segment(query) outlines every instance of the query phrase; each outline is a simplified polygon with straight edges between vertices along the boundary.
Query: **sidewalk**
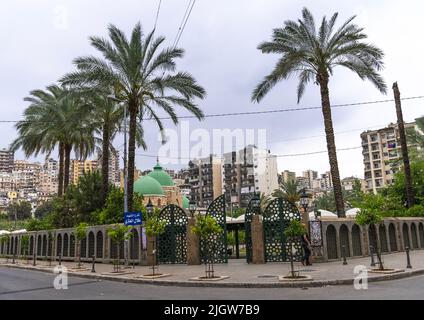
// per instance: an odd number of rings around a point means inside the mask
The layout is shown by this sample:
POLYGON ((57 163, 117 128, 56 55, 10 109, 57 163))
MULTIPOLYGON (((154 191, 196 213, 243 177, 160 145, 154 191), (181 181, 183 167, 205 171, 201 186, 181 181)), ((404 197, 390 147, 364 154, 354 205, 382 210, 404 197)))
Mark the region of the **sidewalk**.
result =
MULTIPOLYGON (((348 259, 348 265, 342 265, 342 261, 323 263, 316 263, 311 266, 303 266, 299 263, 295 263, 295 268, 302 275, 310 275, 313 280, 297 282, 279 282, 278 275, 288 275, 290 268, 290 263, 270 263, 259 265, 247 264, 245 259, 229 260, 228 264, 214 264, 215 276, 228 276, 228 278, 218 281, 194 281, 189 279, 194 277, 205 276, 204 265, 193 266, 181 265, 160 265, 158 273, 171 274, 166 277, 154 279, 142 279, 137 277, 141 275, 152 273, 148 266, 135 266, 135 270, 131 268, 122 269, 131 273, 120 275, 102 275, 102 273, 110 273, 113 265, 107 264, 95 264, 96 273, 91 273, 91 263, 84 263, 85 271, 70 271, 70 274, 83 277, 124 282, 164 285, 185 286, 241 287, 314 287, 330 285, 352 284, 355 277, 354 270, 355 266, 361 265, 370 268, 370 258, 360 258, 348 259)), ((398 279, 415 275, 424 274, 424 250, 410 251, 412 269, 406 269, 406 256, 405 252, 383 255, 383 261, 386 268, 402 269, 406 271, 390 274, 382 274, 368 273, 368 282, 398 279)), ((44 261, 37 261, 37 266, 32 266, 32 261, 27 264, 19 259, 14 266, 11 258, 6 265, 6 259, 0 259, 0 267, 11 267, 40 270, 46 272, 52 272, 57 262, 52 263, 52 267, 48 267, 48 263, 44 261)), ((76 266, 76 262, 63 262, 62 265, 72 269, 76 266)))

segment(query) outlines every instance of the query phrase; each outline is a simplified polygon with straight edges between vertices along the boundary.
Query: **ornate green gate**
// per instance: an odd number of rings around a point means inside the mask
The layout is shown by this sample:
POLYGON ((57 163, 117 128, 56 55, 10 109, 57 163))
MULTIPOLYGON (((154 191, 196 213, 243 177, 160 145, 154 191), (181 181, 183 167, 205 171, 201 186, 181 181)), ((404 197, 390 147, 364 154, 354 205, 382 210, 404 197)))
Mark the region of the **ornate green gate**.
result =
POLYGON ((157 255, 159 263, 166 264, 183 264, 187 263, 187 222, 188 220, 186 212, 178 206, 171 204, 162 209, 159 215, 160 219, 167 222, 166 228, 164 233, 158 237, 158 251, 157 255))
POLYGON ((208 208, 206 214, 212 216, 218 223, 222 227, 223 231, 220 235, 210 236, 207 240, 202 240, 200 244, 201 250, 201 258, 204 263, 205 259, 209 259, 211 263, 228 263, 227 248, 227 235, 226 220, 225 199, 224 195, 221 195, 212 202, 208 208), (211 255, 206 254, 209 248, 211 255))
POLYGON ((272 201, 266 208, 263 214, 264 246, 265 246, 265 261, 269 262, 290 261, 290 246, 292 250, 294 261, 300 261, 303 254, 300 238, 290 242, 286 242, 286 238, 284 234, 284 231, 288 225, 292 220, 301 220, 301 216, 296 206, 285 199, 277 198, 272 201))
POLYGON ((252 199, 251 199, 246 209, 245 216, 245 237, 246 251, 246 255, 247 263, 251 263, 252 261, 252 253, 253 249, 252 246, 251 227, 252 217, 255 212, 254 208, 252 206, 252 199))

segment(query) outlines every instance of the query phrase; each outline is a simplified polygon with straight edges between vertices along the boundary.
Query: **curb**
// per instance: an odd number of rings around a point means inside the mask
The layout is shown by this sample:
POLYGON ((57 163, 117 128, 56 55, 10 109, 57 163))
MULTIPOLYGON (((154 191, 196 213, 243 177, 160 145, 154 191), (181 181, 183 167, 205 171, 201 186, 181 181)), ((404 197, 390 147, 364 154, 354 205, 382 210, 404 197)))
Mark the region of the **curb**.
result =
MULTIPOLYGON (((177 280, 160 280, 133 278, 124 278, 117 276, 109 276, 105 275, 75 272, 69 272, 69 276, 91 279, 95 279, 99 281, 104 280, 126 283, 131 283, 152 285, 165 286, 190 287, 210 287, 233 288, 295 288, 318 287, 341 285, 352 285, 354 281, 354 278, 337 279, 327 280, 317 280, 297 282, 256 283, 250 282, 241 283, 221 282, 208 282, 202 281, 197 282, 192 280, 183 281, 177 280)), ((418 269, 385 275, 381 275, 368 277, 368 282, 375 282, 395 280, 411 277, 424 274, 424 269, 418 269)), ((52 269, 44 268, 39 268, 31 266, 4 264, 0 264, 4 267, 36 271, 48 273, 53 273, 52 269)))

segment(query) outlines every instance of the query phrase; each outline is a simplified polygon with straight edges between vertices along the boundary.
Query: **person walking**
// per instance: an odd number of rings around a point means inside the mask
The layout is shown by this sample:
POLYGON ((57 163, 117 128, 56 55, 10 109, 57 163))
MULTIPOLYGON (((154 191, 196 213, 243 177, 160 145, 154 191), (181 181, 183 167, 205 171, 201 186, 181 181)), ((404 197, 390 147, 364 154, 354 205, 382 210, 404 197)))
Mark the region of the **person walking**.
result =
MULTIPOLYGON (((313 264, 310 261, 311 249, 311 245, 308 233, 306 232, 301 236, 301 240, 303 251, 304 249, 304 254, 301 261, 302 263, 302 265, 306 265, 308 266, 313 264)), ((305 227, 306 227, 304 223, 303 225, 305 227)))

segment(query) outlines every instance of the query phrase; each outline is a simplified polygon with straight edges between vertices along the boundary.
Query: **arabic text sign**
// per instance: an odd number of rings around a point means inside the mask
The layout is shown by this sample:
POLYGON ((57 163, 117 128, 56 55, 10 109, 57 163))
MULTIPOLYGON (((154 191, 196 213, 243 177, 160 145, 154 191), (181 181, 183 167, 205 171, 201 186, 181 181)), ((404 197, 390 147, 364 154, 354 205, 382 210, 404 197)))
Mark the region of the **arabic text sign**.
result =
POLYGON ((126 226, 130 226, 141 225, 142 223, 142 217, 141 212, 125 212, 124 217, 124 223, 126 226))

